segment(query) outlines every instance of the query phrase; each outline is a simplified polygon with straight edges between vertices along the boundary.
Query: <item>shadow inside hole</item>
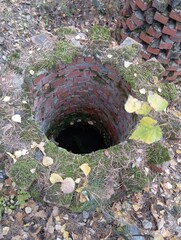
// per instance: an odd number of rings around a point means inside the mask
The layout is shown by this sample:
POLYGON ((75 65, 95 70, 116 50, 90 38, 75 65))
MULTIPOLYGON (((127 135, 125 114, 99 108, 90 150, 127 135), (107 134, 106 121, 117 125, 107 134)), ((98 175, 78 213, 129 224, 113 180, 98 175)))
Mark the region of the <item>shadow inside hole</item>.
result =
POLYGON ((110 147, 112 144, 112 142, 106 138, 108 138, 105 134, 101 134, 100 129, 98 129, 94 126, 86 123, 80 122, 76 122, 78 123, 74 123, 74 125, 69 125, 64 129, 60 131, 58 135, 54 138, 57 143, 58 143, 59 147, 65 148, 66 150, 76 154, 84 154, 89 153, 102 149, 110 147))

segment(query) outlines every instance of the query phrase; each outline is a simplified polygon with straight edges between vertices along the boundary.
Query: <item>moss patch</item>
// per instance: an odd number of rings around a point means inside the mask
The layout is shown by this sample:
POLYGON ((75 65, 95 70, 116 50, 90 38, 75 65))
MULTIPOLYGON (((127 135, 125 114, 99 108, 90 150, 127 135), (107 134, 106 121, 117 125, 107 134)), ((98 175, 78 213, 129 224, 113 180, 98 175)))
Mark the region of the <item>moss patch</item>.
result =
POLYGON ((10 172, 10 176, 17 185, 20 188, 24 189, 28 189, 31 185, 37 178, 38 177, 37 173, 31 173, 31 171, 29 170, 36 168, 36 164, 37 165, 35 161, 31 159, 23 159, 25 160, 20 160, 16 161, 14 165, 11 168, 10 172))
POLYGON ((109 41, 110 39, 110 30, 108 28, 100 26, 96 25, 98 26, 93 26, 91 29, 89 34, 91 42, 92 41, 97 41, 95 42, 102 41, 109 41))
POLYGON ((45 56, 38 62, 30 69, 34 69, 32 70, 37 71, 44 68, 46 69, 50 69, 54 68, 57 64, 57 63, 62 62, 67 64, 72 62, 75 57, 76 57, 78 53, 78 49, 73 46, 72 44, 67 41, 59 40, 61 41, 58 41, 53 51, 49 53, 49 54, 45 56))
POLYGON ((147 149, 146 153, 146 157, 149 163, 154 164, 161 164, 166 161, 169 161, 170 159, 170 157, 168 149, 161 144, 159 143, 155 143, 153 144, 147 149))

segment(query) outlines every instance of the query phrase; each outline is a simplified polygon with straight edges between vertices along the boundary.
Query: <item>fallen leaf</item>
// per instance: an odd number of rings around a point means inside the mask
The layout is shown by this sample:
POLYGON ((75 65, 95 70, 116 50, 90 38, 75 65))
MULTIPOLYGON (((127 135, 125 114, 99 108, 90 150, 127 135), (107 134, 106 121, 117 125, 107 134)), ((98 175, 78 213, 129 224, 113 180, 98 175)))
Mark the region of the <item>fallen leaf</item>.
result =
POLYGON ((34 75, 35 71, 34 73, 34 70, 31 70, 28 72, 32 75, 34 75))
POLYGON ((156 93, 150 92, 149 91, 148 98, 148 102, 154 109, 155 110, 159 112, 165 110, 167 108, 168 104, 168 102, 163 98, 156 93))
POLYGON ((81 203, 85 203, 87 200, 86 196, 84 194, 80 193, 79 200, 81 203))
POLYGON ((135 212, 136 211, 137 212, 140 208, 141 207, 137 204, 133 204, 133 208, 135 212))
POLYGON ((88 176, 91 170, 90 165, 89 167, 88 163, 83 163, 85 164, 82 164, 79 168, 82 170, 86 177, 88 176))
POLYGON ((65 240, 69 240, 69 232, 68 231, 64 231, 63 234, 63 236, 65 240))
POLYGON ((38 147, 40 151, 46 156, 45 150, 44 147, 45 143, 44 142, 40 142, 38 145, 34 140, 31 144, 31 148, 33 149, 37 147, 37 149, 38 147))
POLYGON ((81 180, 81 178, 77 178, 75 181, 76 184, 79 184, 81 180))
POLYGON ((11 97, 9 96, 5 96, 3 100, 5 102, 9 102, 11 97))
POLYGON ((21 116, 18 114, 16 114, 12 116, 12 121, 19 123, 21 123, 21 116))
POLYGON ((29 171, 33 174, 36 172, 36 168, 34 168, 29 171))
POLYGON ((21 150, 18 150, 14 152, 14 156, 17 158, 21 157, 22 155, 21 150))
POLYGON ((65 178, 62 183, 61 188, 62 192, 66 194, 71 193, 74 191, 75 187, 75 183, 73 179, 69 177, 67 178, 65 178))
POLYGON ((152 75, 154 84, 157 84, 158 82, 158 77, 157 76, 153 76, 152 75))
POLYGON ((162 235, 159 230, 158 230, 154 232, 154 240, 164 240, 164 239, 162 235))
POLYGON ((134 64, 128 61, 124 61, 124 67, 127 68, 131 65, 134 64))
POLYGON ((124 108, 125 106, 125 110, 129 113, 132 113, 140 109, 142 104, 140 100, 139 102, 139 100, 135 98, 130 95, 129 96, 126 102, 124 108))
POLYGON ((141 105, 141 106, 136 112, 135 110, 136 114, 141 115, 148 115, 150 112, 152 108, 150 106, 147 102, 143 102, 141 105))
POLYGON ((177 149, 176 152, 177 154, 181 154, 181 150, 179 149, 177 149))
POLYGON ((56 173, 52 173, 49 180, 50 180, 51 183, 54 184, 58 182, 63 182, 63 178, 58 174, 56 173))
POLYGON ((14 163, 17 161, 17 160, 14 155, 8 152, 5 152, 13 159, 14 163))
POLYGON ((10 227, 6 226, 4 228, 3 226, 2 233, 3 236, 7 235, 10 229, 10 227))
POLYGON ((50 157, 44 156, 43 158, 43 162, 42 162, 44 166, 51 166, 53 163, 53 159, 50 157))

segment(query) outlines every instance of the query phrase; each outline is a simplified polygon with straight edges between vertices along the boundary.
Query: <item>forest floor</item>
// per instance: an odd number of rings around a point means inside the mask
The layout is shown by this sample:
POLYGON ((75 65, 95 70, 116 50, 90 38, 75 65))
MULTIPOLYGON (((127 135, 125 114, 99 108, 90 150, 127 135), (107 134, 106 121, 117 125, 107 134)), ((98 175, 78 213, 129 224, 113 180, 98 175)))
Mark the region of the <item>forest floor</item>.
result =
MULTIPOLYGON (((171 155, 171 160, 161 165, 161 173, 141 192, 131 195, 122 202, 115 202, 112 207, 112 215, 99 209, 93 212, 84 212, 80 214, 72 213, 70 211, 43 203, 36 202, 25 193, 17 191, 16 187, 12 180, 6 176, 4 181, 1 181, 4 177, 3 173, 0 171, 0 217, 2 211, 2 216, 0 220, 0 239, 11 240, 26 240, 41 239, 49 240, 53 239, 62 240, 120 240, 125 239, 132 240, 177 240, 181 239, 181 143, 176 141, 170 142, 169 150, 171 155), (130 224, 132 229, 124 229, 125 222, 130 224), (16 207, 16 201, 19 196, 21 204, 16 207)), ((74 26, 78 32, 82 32, 86 34, 93 25, 100 25, 109 27, 114 32, 117 22, 117 17, 119 13, 119 5, 121 1, 104 1, 108 10, 106 15, 104 9, 101 5, 96 7, 89 1, 71 1, 71 7, 66 0, 59 1, 6 0, 0 0, 0 112, 0 165, 11 162, 11 153, 19 149, 29 149, 31 143, 28 144, 23 141, 20 135, 22 128, 21 124, 12 121, 12 116, 21 110, 22 100, 26 104, 28 101, 27 97, 22 97, 21 86, 23 84, 25 73, 25 69, 32 64, 39 51, 43 51, 53 46, 55 33, 60 27, 67 26, 74 26), (41 33, 51 37, 51 42, 45 44, 43 49, 31 38, 41 33)))

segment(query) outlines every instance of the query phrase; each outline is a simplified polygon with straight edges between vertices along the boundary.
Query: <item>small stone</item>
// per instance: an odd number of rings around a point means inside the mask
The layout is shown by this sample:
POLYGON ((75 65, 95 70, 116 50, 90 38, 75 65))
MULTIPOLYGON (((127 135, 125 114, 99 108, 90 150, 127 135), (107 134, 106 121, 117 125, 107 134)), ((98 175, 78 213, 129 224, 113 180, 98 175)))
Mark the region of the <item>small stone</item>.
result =
POLYGON ((58 231, 62 230, 61 229, 61 225, 60 224, 56 224, 55 226, 55 230, 58 231))
POLYGON ((32 212, 32 208, 30 207, 26 207, 25 210, 26 214, 30 214, 32 212))
POLYGON ((53 226, 49 226, 47 230, 49 232, 47 233, 53 234, 54 232, 54 227, 53 226))
POLYGON ((63 218, 64 220, 68 220, 69 218, 69 217, 66 213, 63 218))
POLYGON ((35 160, 40 161, 42 161, 43 157, 43 153, 39 150, 37 150, 36 152, 35 150, 34 156, 35 160))
POLYGON ((2 183, 4 181, 5 177, 5 171, 4 170, 0 170, 0 183, 2 183))
POLYGON ((0 37, 0 45, 3 45, 5 40, 5 38, 4 37, 0 37))
POLYGON ((88 219, 90 215, 89 212, 85 211, 83 211, 82 215, 83 213, 83 218, 86 219, 88 219))
POLYGON ((145 229, 151 229, 152 227, 152 223, 149 221, 145 219, 145 220, 142 221, 142 224, 145 229))
POLYGON ((6 226, 7 227, 3 227, 2 234, 4 236, 8 234, 10 228, 6 226))

